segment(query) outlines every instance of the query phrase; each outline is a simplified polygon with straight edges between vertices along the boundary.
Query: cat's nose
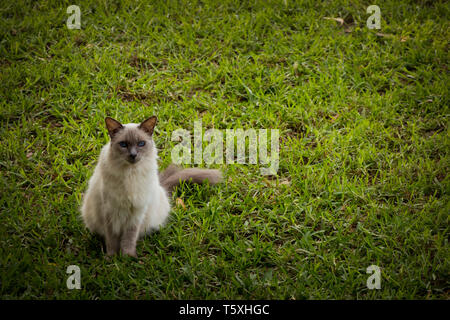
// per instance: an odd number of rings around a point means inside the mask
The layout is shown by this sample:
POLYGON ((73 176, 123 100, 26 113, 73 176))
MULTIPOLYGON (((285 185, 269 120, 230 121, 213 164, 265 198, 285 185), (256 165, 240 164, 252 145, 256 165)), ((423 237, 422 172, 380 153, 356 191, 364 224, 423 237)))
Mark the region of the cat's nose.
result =
POLYGON ((137 155, 136 153, 130 153, 130 158, 135 159, 137 155))

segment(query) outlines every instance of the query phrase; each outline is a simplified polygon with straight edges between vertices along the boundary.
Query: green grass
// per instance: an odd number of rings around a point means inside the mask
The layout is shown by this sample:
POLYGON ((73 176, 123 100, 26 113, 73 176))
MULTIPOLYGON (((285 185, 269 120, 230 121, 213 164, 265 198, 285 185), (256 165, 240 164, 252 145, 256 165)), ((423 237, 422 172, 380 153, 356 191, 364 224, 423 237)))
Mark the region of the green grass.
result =
POLYGON ((0 11, 0 273, 1 299, 402 299, 449 299, 449 117, 449 5, 442 1, 327 1, 224 1, 210 2, 152 1, 147 4, 130 1, 17 1, 3 2, 0 11), (204 128, 280 129, 280 165, 277 177, 260 176, 258 165, 221 165, 226 181, 218 186, 181 186, 173 197, 182 198, 187 208, 174 207, 168 226, 138 243, 138 260, 119 256, 106 260, 100 240, 85 229, 78 210, 88 179, 93 171, 100 149, 108 141, 103 119, 108 115, 125 122, 138 122, 156 113, 159 120, 155 135, 163 168, 171 162, 171 132, 180 127, 193 132, 194 120, 202 119, 204 128), (66 289, 66 267, 77 264, 81 269, 82 290, 66 289), (366 268, 374 263, 382 269, 381 290, 368 290, 366 268), (82 30, 68 30, 66 8, 72 4, 80 5, 82 30), (381 7, 381 30, 368 30, 366 8, 373 3, 381 7), (323 17, 344 18, 343 24, 323 17))

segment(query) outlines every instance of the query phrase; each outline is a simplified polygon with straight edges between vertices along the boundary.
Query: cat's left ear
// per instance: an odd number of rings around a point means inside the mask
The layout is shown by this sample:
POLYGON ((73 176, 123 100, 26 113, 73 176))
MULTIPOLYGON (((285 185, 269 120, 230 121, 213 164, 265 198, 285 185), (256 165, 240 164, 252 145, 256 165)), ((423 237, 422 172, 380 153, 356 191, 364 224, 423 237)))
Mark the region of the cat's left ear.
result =
POLYGON ((139 125, 139 128, 143 130, 149 134, 150 136, 152 135, 157 121, 157 117, 156 116, 152 116, 144 121, 139 125))

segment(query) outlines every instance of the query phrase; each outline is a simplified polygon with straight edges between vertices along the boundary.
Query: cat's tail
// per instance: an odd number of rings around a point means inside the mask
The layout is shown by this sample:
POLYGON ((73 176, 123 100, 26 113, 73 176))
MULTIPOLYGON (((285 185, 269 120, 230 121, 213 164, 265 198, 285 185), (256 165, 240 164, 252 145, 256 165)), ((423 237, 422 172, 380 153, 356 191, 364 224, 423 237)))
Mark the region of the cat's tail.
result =
POLYGON ((184 169, 171 163, 159 176, 161 185, 171 194, 174 188, 179 185, 183 181, 190 181, 194 183, 200 184, 207 180, 208 180, 209 184, 216 184, 222 181, 222 174, 220 170, 214 169, 206 169, 192 168, 184 169))

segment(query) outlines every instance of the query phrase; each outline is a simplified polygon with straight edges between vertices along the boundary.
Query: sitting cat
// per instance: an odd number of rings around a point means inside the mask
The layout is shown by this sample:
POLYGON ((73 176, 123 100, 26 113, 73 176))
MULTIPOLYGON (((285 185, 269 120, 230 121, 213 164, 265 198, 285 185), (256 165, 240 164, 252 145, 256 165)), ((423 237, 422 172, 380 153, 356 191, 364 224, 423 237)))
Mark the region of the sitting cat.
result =
POLYGON ((136 243, 139 238, 163 226, 169 215, 170 207, 169 196, 173 189, 182 181, 191 181, 195 183, 201 183, 206 180, 211 184, 217 184, 222 178, 220 170, 204 169, 182 169, 171 164, 165 171, 158 175, 157 152, 153 138, 153 133, 157 118, 153 116, 139 124, 123 124, 109 117, 105 119, 107 129, 111 140, 102 148, 98 162, 84 197, 81 211, 84 222, 89 230, 104 237, 108 256, 120 252, 124 254, 136 257, 136 243))

